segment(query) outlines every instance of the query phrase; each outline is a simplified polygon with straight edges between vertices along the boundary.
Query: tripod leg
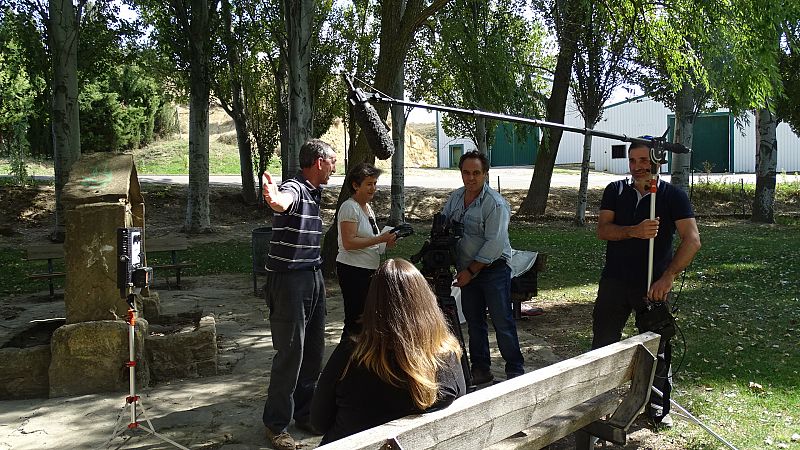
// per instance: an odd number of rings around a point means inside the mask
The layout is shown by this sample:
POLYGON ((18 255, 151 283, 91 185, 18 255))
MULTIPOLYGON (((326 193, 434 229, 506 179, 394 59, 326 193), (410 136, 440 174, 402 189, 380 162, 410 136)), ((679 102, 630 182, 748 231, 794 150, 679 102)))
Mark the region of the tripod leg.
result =
POLYGON ((464 375, 465 381, 467 387, 471 386, 472 380, 469 359, 462 330, 460 325, 456 303, 454 297, 450 296, 445 302, 440 301, 440 306, 445 316, 451 331, 458 341, 462 350, 461 364, 464 375))

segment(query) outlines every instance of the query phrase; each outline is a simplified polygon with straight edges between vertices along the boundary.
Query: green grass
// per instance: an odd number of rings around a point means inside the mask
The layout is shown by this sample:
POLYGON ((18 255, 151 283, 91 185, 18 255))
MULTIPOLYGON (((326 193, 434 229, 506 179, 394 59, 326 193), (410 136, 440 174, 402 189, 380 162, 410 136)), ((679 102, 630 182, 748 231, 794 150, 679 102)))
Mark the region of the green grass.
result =
MULTIPOLYGON (((674 340, 675 400, 740 449, 768 448, 766 438, 796 448, 790 437, 800 431, 800 284, 800 223, 796 220, 784 225, 758 225, 736 221, 700 224, 703 247, 688 271, 678 300, 679 310, 676 316, 681 334, 674 340)), ((558 224, 511 225, 510 236, 513 248, 533 249, 550 254, 547 271, 541 275, 538 302, 565 300, 591 304, 594 300, 604 256, 604 244, 595 238, 593 230, 582 230, 558 224)), ((666 432, 682 449, 720 449, 724 447, 696 426, 689 425, 666 432)), ((393 254, 408 256, 417 251, 428 230, 420 229, 416 235, 400 242, 393 254)), ((591 323, 572 331, 568 337, 580 348, 588 348, 591 335, 591 323)), ((637 334, 631 320, 625 331, 627 335, 637 334)))

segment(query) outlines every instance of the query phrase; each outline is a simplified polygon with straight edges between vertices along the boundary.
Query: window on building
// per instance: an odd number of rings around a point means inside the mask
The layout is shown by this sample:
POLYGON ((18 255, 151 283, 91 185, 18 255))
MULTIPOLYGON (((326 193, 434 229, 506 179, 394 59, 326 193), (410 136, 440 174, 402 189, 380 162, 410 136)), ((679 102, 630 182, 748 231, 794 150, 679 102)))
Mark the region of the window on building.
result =
POLYGON ((612 159, 625 159, 626 157, 626 145, 622 144, 623 145, 612 145, 611 149, 612 151, 612 159))

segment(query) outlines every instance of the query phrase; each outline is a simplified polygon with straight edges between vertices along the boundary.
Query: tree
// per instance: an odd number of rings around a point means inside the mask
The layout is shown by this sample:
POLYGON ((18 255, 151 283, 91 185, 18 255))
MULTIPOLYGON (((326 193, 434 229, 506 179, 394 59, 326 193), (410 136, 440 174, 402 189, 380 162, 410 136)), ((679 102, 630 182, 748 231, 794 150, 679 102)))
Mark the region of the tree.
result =
MULTIPOLYGON (((624 78, 623 63, 629 45, 633 21, 624 16, 615 16, 606 6, 592 3, 588 6, 587 23, 581 28, 574 66, 576 83, 571 86, 575 103, 584 120, 584 127, 592 130, 602 117, 603 106, 624 78)), ((581 174, 574 222, 579 226, 585 226, 589 169, 591 155, 592 135, 587 133, 584 137, 581 174)))
POLYGON ((221 105, 233 121, 236 133, 240 165, 240 173, 242 185, 242 199, 249 204, 255 204, 258 198, 255 188, 252 148, 249 123, 245 107, 243 81, 245 77, 244 72, 249 66, 243 61, 250 49, 246 46, 250 43, 249 32, 254 29, 245 22, 247 18, 242 10, 238 10, 239 15, 234 15, 234 7, 230 0, 221 0, 219 40, 221 61, 215 65, 213 81, 214 91, 221 105))
MULTIPOLYGON (((400 72, 399 68, 403 66, 415 34, 425 21, 444 6, 448 0, 433 0, 429 3, 424 0, 385 0, 380 3, 380 37, 378 61, 376 67, 374 85, 375 89, 382 92, 392 92, 397 83, 400 72)), ((337 235, 337 227, 330 227, 325 237, 322 252, 324 264, 323 271, 327 276, 334 273, 337 235)), ((363 133, 359 133, 349 157, 351 163, 374 162, 375 156, 369 148, 363 133)), ((380 117, 385 121, 388 115, 388 106, 380 103, 375 107, 380 117)), ((347 198, 346 189, 342 189, 336 205, 337 209, 347 198)))
POLYGON ((73 5, 72 0, 49 0, 48 19, 49 40, 52 60, 52 76, 51 87, 52 97, 51 118, 53 142, 56 204, 55 226, 51 239, 63 242, 64 234, 64 206, 62 200, 63 189, 68 180, 70 171, 73 165, 80 157, 80 133, 79 118, 77 57, 80 17, 85 0, 79 1, 77 5, 73 5))
MULTIPOLYGON (((546 102, 546 121, 563 124, 565 115, 574 57, 577 50, 579 28, 584 24, 585 4, 582 0, 554 0, 550 3, 539 6, 547 13, 547 19, 555 33, 559 47, 553 79, 551 93, 546 102)), ((517 214, 526 214, 541 215, 545 212, 549 189, 558 149, 563 131, 546 127, 543 131, 531 182, 528 192, 519 209, 517 214)))
POLYGON ((154 28, 152 36, 162 55, 167 55, 182 76, 182 80, 188 88, 190 100, 189 125, 189 179, 186 216, 184 224, 184 231, 192 233, 204 232, 210 229, 209 190, 209 138, 208 121, 211 80, 210 62, 211 54, 211 31, 216 20, 219 8, 217 0, 171 0, 165 4, 155 0, 130 0, 140 7, 143 19, 154 28))
POLYGON ((27 168, 25 159, 30 150, 27 134, 30 117, 36 116, 36 92, 44 90, 46 81, 29 70, 29 62, 24 40, 26 34, 38 34, 22 16, 9 9, 0 12, 0 46, 3 50, 0 54, 0 153, 8 157, 11 166, 10 171, 15 183, 25 185, 28 181, 27 168))
MULTIPOLYGON (((428 32, 430 36, 418 43, 413 60, 415 67, 411 90, 412 95, 433 103, 535 118, 541 109, 540 78, 541 67, 549 65, 547 61, 543 61, 544 31, 539 25, 526 19, 524 5, 508 0, 487 2, 475 0, 453 0, 436 16, 435 27, 428 32)), ((481 152, 486 153, 496 124, 492 121, 465 115, 446 114, 442 122, 447 134, 459 136, 470 136, 481 152)))

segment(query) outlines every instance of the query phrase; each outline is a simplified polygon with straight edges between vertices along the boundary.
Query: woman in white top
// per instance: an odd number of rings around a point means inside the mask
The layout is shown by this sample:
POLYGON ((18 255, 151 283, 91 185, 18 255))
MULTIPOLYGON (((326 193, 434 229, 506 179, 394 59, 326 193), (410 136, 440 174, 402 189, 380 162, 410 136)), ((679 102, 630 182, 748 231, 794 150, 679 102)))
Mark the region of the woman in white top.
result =
POLYGON ((338 238, 337 275, 344 302, 345 315, 343 336, 359 334, 361 327, 359 321, 372 276, 380 264, 380 255, 386 247, 392 248, 396 241, 396 234, 387 232, 381 234, 375 221, 375 216, 369 204, 376 191, 377 180, 382 171, 368 163, 360 163, 350 170, 346 179, 352 195, 340 207, 337 214, 338 238))

